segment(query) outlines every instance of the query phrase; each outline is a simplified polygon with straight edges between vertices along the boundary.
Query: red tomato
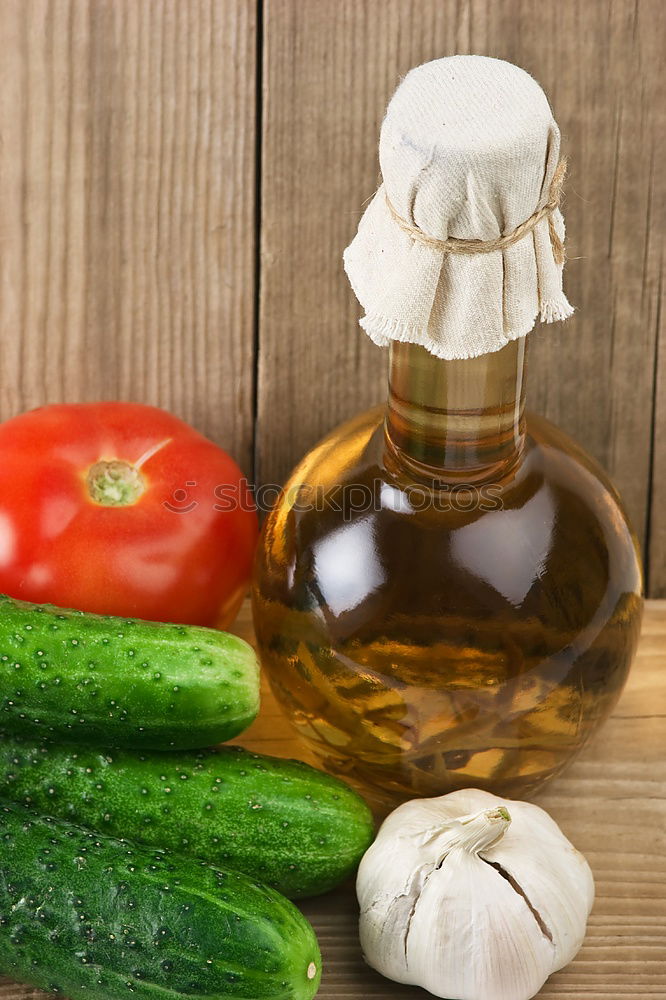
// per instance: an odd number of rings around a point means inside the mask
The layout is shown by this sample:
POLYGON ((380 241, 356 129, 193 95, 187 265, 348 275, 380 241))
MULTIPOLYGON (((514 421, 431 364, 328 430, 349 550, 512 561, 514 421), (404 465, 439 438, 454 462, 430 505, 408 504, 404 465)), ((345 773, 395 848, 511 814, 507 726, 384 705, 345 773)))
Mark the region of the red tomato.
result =
POLYGON ((258 530, 256 513, 240 469, 227 453, 177 418, 157 408, 141 404, 108 402, 104 403, 50 405, 22 414, 0 425, 0 591, 21 599, 116 615, 226 627, 232 621, 246 592, 258 530))

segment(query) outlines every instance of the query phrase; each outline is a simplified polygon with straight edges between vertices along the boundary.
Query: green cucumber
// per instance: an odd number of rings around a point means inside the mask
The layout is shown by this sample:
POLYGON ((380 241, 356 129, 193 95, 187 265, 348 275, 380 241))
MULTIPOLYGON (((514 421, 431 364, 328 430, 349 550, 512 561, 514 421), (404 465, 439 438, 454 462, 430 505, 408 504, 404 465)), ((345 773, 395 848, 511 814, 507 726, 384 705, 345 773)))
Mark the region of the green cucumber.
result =
POLYGON ((0 726, 3 730, 112 747, 163 749, 188 749, 209 746, 233 738, 253 721, 259 708, 259 677, 256 657, 251 647, 240 638, 211 629, 111 617, 22 602, 0 595, 0 726))
POLYGON ((285 897, 240 874, 217 869, 204 862, 106 837, 59 820, 42 816, 15 805, 1 805, 0 820, 0 970, 14 979, 75 1000, 154 1000, 248 998, 255 1000, 310 1000, 318 990, 322 960, 313 930, 301 913, 285 897))
POLYGON ((373 837, 373 819, 365 802, 343 782, 303 763, 262 756, 232 746, 206 752, 133 754, 127 751, 102 752, 73 746, 43 745, 7 735, 0 739, 0 780, 5 798, 106 833, 194 855, 253 876, 294 899, 325 892, 353 873, 373 837))

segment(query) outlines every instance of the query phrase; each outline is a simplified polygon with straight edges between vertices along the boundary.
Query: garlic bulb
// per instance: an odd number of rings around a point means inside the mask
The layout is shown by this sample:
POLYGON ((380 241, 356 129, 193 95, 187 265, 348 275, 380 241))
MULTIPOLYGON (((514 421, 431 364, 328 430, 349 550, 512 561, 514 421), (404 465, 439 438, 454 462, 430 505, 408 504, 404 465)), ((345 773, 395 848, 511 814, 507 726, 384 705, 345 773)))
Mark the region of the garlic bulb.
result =
POLYGON ((594 883, 588 864, 546 812, 531 803, 504 800, 478 789, 465 789, 437 798, 410 801, 397 808, 384 822, 375 841, 362 860, 357 877, 361 943, 368 964, 396 982, 420 986, 448 1000, 530 1000, 550 975, 570 962, 580 948, 594 897, 594 883))

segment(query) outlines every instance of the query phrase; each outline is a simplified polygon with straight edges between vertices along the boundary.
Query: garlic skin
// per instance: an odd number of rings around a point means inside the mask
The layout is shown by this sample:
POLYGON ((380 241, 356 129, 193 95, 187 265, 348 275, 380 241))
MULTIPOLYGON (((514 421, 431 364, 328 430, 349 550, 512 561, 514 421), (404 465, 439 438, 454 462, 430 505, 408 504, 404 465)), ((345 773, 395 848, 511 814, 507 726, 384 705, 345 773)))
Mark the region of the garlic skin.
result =
POLYGON ((530 803, 502 799, 478 789, 463 789, 438 798, 416 800, 403 804, 387 817, 361 862, 357 879, 361 943, 367 963, 385 976, 400 983, 417 985, 447 1000, 530 1000, 541 988, 548 977, 572 961, 582 943, 594 897, 594 881, 588 864, 545 811, 530 803))

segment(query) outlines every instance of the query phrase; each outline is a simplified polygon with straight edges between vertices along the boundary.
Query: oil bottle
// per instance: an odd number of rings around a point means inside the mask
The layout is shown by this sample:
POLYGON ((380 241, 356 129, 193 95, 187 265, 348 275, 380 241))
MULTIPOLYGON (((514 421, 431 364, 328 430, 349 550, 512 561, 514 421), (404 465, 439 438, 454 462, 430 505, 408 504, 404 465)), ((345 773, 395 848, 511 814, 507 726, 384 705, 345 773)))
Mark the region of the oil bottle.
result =
POLYGON ((558 131, 545 96, 533 79, 509 63, 473 56, 435 60, 408 73, 390 104, 379 141, 383 182, 344 258, 347 272, 366 313, 360 325, 389 351, 388 404, 356 417, 327 436, 296 466, 264 526, 256 564, 253 598, 259 653, 276 695, 294 726, 327 768, 353 780, 380 806, 473 785, 516 798, 529 795, 571 761, 611 712, 623 687, 638 639, 642 610, 641 570, 637 546, 619 497, 599 465, 575 443, 545 419, 525 413, 528 333, 537 321, 565 319, 572 311, 561 288, 564 228, 559 203, 563 172, 558 131))

